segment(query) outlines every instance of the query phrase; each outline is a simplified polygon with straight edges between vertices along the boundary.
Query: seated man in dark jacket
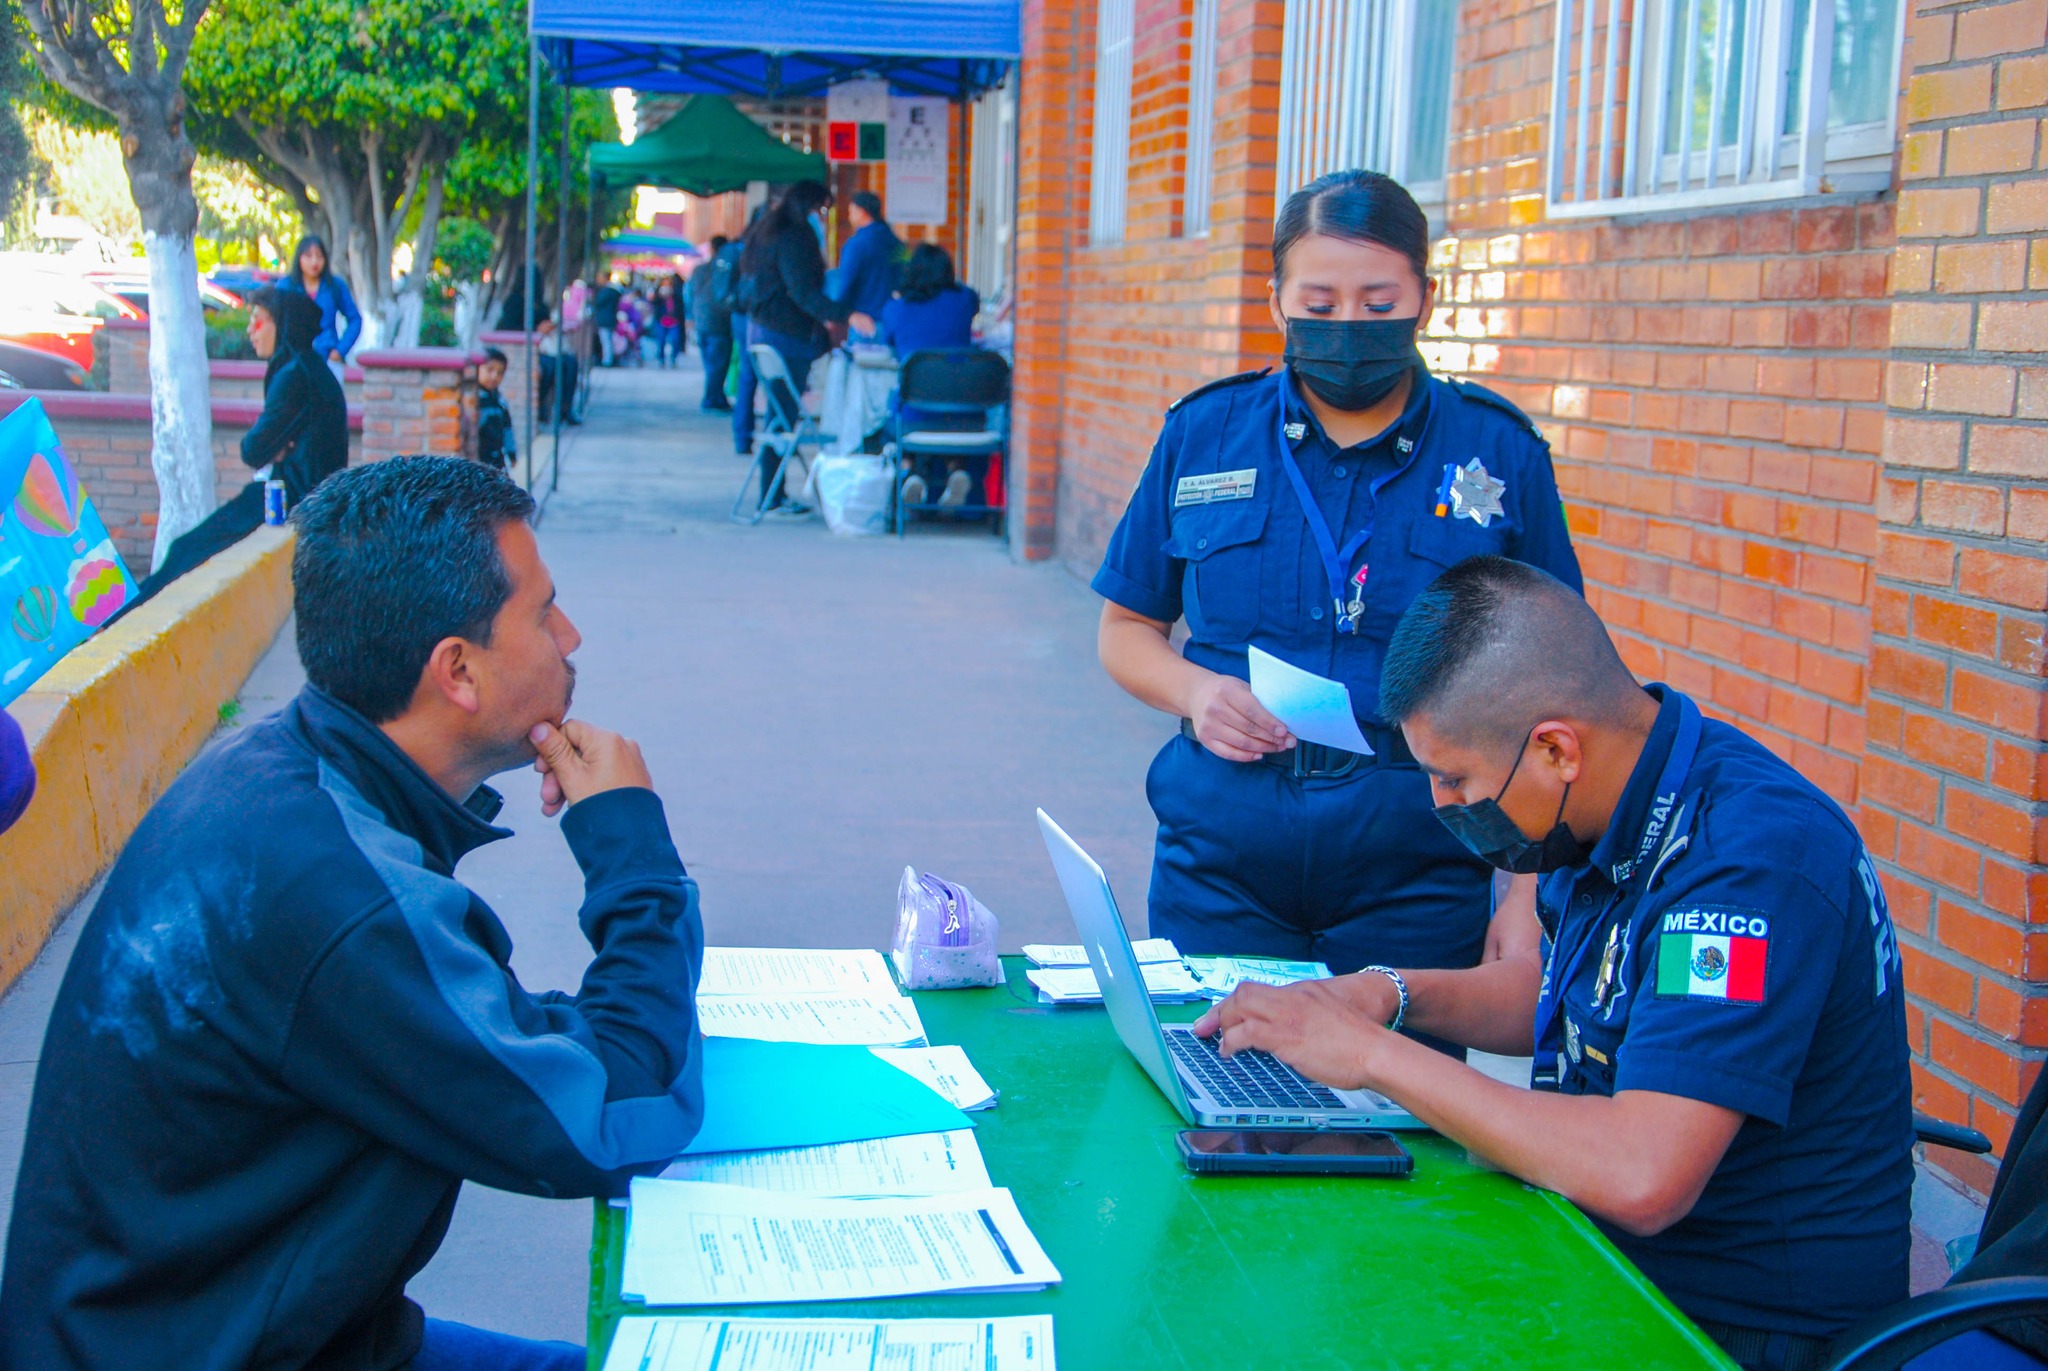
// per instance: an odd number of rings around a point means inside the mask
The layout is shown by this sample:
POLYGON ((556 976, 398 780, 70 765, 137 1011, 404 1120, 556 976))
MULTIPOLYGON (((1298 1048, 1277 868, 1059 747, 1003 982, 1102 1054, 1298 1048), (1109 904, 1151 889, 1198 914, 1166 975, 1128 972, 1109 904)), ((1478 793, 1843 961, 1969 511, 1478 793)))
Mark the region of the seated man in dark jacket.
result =
POLYGON ((50 1019, 29 1119, 0 1291, 0 1367, 388 1371, 411 1365, 581 1369, 583 1351, 427 1320, 403 1292, 443 1239, 463 1179, 541 1197, 624 1195, 630 1176, 657 1171, 696 1135, 703 1106, 694 994, 703 954, 697 903, 636 745, 567 715, 579 636, 558 605, 530 528, 531 498, 497 473, 457 458, 399 458, 337 475, 300 506, 293 570, 298 646, 310 683, 287 708, 204 755, 171 787, 134 834, 83 929, 50 1019), (595 953, 577 993, 529 994, 512 974, 507 930, 453 872, 464 853, 505 836, 486 777, 530 762, 543 771, 542 797, 586 875, 580 924, 595 953))
POLYGON ((289 506, 347 463, 347 409, 342 385, 313 344, 323 325, 320 307, 301 292, 262 287, 251 295, 248 334, 255 353, 267 362, 263 413, 241 440, 242 461, 256 472, 254 479, 206 519, 174 541, 157 569, 143 582, 124 614, 191 570, 247 536, 263 523, 265 480, 282 480, 289 506))

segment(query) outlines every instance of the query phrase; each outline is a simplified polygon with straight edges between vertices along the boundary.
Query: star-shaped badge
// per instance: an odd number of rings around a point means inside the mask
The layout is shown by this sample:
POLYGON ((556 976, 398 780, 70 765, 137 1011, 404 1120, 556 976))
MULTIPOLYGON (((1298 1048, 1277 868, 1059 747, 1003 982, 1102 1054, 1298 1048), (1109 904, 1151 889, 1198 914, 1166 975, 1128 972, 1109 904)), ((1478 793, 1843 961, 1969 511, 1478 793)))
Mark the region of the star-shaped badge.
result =
POLYGON ((1453 516, 1469 518, 1482 528, 1489 527, 1493 517, 1505 515, 1501 500, 1506 484, 1490 475, 1479 459, 1475 458, 1456 471, 1450 490, 1453 516))

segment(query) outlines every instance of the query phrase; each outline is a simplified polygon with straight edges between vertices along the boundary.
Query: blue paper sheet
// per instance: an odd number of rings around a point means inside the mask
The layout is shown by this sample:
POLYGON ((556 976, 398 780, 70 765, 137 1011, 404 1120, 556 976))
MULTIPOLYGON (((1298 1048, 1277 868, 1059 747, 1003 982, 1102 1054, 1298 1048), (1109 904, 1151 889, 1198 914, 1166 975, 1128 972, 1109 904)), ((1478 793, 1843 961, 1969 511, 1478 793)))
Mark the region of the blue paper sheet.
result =
POLYGON ((705 1123, 686 1154, 818 1145, 972 1127, 970 1118, 917 1079, 876 1057, 865 1047, 783 1043, 734 1038, 704 1038, 705 1123))

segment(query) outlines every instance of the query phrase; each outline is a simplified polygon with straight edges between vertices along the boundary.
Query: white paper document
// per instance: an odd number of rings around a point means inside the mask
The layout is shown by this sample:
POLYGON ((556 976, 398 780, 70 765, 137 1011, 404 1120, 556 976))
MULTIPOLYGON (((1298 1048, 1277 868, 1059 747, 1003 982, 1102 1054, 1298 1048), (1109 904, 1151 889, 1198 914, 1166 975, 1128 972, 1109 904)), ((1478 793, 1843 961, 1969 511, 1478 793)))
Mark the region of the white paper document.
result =
POLYGON ((877 994, 789 993, 745 995, 698 995, 697 1008, 702 1032, 707 1036, 740 1037, 782 1042, 849 1045, 906 1045, 923 1043, 924 1032, 912 999, 892 992, 885 996, 877 994))
POLYGON ((1054 1371, 1053 1320, 1049 1314, 982 1319, 846 1320, 816 1319, 745 1319, 633 1316, 620 1318, 603 1371, 1054 1371))
POLYGON ((694 1182, 638 1178, 632 1181, 621 1285, 622 1295, 654 1305, 746 1304, 896 1297, 924 1293, 1037 1289, 1061 1279, 1004 1188, 929 1196, 867 1199, 824 1198, 694 1182))
POLYGON ((893 996, 899 993, 882 954, 872 949, 828 950, 777 948, 706 947, 698 991, 700 995, 831 993, 893 996))
MULTIPOLYGON (((1026 978, 1039 990, 1041 1002, 1057 1004, 1099 1003, 1102 997, 1093 970, 1087 967, 1075 968, 1028 969, 1026 978)), ((1187 1002, 1204 997, 1202 987, 1182 961, 1141 964, 1140 970, 1151 999, 1163 1003, 1187 1002)))
POLYGON ((869 1050, 877 1057, 922 1082, 963 1112, 974 1112, 993 1107, 998 1103, 997 1093, 975 1069, 962 1048, 950 1044, 918 1048, 873 1047, 869 1050))
POLYGON ((815 1146, 684 1156, 661 1173, 661 1179, 704 1182, 786 1192, 845 1197, 927 1194, 989 1189, 992 1184, 972 1129, 815 1146))
POLYGON ((1249 649, 1249 684, 1253 696, 1299 740, 1367 755, 1373 751, 1359 728, 1347 686, 1303 670, 1254 646, 1249 649))
MULTIPOLYGON (((1035 967, 1088 967, 1089 963, 1085 948, 1081 945, 1025 944, 1021 951, 1035 967)), ((1180 954, 1171 940, 1164 938, 1147 938, 1134 943, 1132 948, 1140 964, 1180 961, 1180 954)))

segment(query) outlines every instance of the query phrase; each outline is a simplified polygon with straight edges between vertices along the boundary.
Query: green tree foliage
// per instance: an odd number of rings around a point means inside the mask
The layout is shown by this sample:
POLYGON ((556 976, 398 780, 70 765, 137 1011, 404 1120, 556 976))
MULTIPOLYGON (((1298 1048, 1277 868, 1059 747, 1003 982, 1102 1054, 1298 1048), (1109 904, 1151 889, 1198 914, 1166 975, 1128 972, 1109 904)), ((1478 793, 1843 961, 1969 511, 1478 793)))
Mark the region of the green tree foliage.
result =
MULTIPOLYGON (((569 89, 569 211, 565 227, 560 221, 560 122, 564 90, 544 80, 540 109, 541 144, 535 184, 537 203, 536 250, 548 298, 553 299, 558 247, 566 227, 570 276, 584 275, 590 268, 582 259, 591 207, 585 158, 593 143, 618 141, 619 130, 609 91, 569 89)), ((526 133, 522 103, 520 121, 470 140, 450 167, 448 187, 449 208, 488 227, 494 243, 488 271, 478 294, 478 308, 490 319, 516 279, 524 251, 524 212, 526 188, 526 133)), ((609 188, 599 192, 594 209, 597 237, 626 221, 631 209, 631 188, 609 188)))
POLYGON ((10 4, 0 11, 0 220, 13 221, 29 206, 40 168, 21 118, 21 106, 32 91, 41 84, 24 41, 18 9, 10 4))
POLYGON ((524 127, 524 8, 509 0, 264 0, 218 0, 193 52, 190 84, 197 132, 206 146, 243 161, 293 199, 308 222, 324 229, 339 268, 399 342, 416 335, 418 311, 453 168, 474 140, 502 141, 524 127), (420 265, 402 289, 392 279, 392 253, 407 238, 420 265))

